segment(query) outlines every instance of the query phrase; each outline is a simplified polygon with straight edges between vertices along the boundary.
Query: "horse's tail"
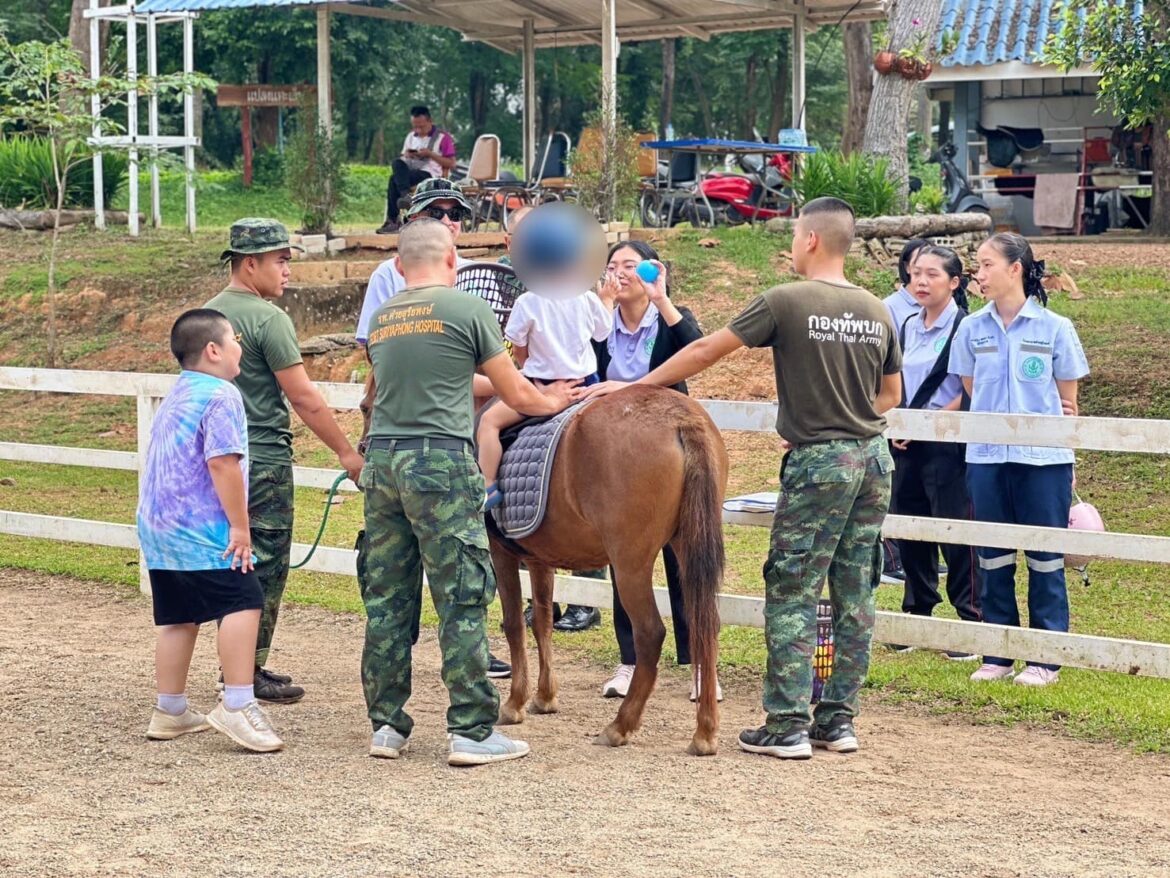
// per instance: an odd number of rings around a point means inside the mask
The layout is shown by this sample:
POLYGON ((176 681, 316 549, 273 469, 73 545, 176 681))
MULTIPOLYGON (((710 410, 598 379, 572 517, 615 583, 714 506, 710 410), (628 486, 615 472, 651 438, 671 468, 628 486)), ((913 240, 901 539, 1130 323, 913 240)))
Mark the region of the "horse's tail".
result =
POLYGON ((684 478, 677 531, 673 542, 680 548, 682 588, 689 622, 692 659, 702 673, 700 712, 713 716, 716 703, 715 674, 720 624, 717 597, 722 581, 725 561, 721 508, 726 477, 726 456, 705 414, 696 414, 686 418, 677 429, 684 454, 684 478))

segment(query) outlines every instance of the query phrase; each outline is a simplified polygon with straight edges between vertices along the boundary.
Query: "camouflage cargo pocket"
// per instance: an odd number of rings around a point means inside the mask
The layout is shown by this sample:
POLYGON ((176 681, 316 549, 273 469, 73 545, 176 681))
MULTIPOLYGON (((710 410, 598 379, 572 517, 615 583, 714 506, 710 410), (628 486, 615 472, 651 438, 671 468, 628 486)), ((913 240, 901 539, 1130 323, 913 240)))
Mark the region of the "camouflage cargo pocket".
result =
POLYGON ((803 581, 806 566, 812 555, 813 543, 813 534, 809 533, 794 540, 774 540, 763 568, 766 596, 770 601, 789 596, 800 588, 803 581))
POLYGON ((293 485, 292 470, 290 466, 253 463, 249 472, 249 513, 251 530, 291 530, 293 525, 293 485))
POLYGON ((496 584, 485 534, 482 545, 478 545, 478 540, 471 542, 464 542, 465 535, 461 535, 453 541, 458 556, 457 577, 453 601, 457 605, 473 607, 486 607, 493 601, 496 591, 496 584))

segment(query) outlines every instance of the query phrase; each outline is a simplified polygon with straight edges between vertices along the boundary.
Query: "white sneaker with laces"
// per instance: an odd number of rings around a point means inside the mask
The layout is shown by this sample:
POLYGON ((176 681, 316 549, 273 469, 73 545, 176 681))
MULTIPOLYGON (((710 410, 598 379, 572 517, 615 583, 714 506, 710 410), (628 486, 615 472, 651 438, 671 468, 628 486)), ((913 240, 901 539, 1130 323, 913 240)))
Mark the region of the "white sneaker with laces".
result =
MULTIPOLYGON (((692 675, 692 684, 689 697, 691 702, 696 702, 698 698, 700 688, 702 683, 701 672, 697 671, 692 675)), ((716 677, 716 698, 717 702, 722 702, 724 697, 721 687, 716 677)))
POLYGON ((257 752, 271 752, 283 749, 285 744, 274 731, 266 714, 257 701, 253 700, 239 710, 228 710, 221 701, 207 716, 207 721, 212 727, 226 735, 242 747, 257 752))
POLYGON ((1059 671, 1035 665, 1030 665, 1014 679, 1014 683, 1027 686, 1041 687, 1055 683, 1059 681, 1059 671))
POLYGON ((629 688, 635 669, 635 665, 620 664, 616 669, 612 677, 603 684, 601 691, 602 697, 611 698, 615 697, 624 698, 628 693, 629 688))
POLYGON ((408 747, 408 739, 403 736, 392 727, 388 725, 384 725, 372 734, 369 755, 373 757, 393 759, 397 759, 408 747))
POLYGON ((200 732, 211 728, 205 716, 189 709, 185 710, 183 714, 177 716, 161 710, 156 707, 153 712, 146 735, 149 740, 171 740, 185 734, 200 732))
POLYGON ((1011 678, 1015 669, 1010 665, 1001 665, 989 663, 983 663, 977 670, 970 675, 970 680, 975 681, 990 681, 1011 678))

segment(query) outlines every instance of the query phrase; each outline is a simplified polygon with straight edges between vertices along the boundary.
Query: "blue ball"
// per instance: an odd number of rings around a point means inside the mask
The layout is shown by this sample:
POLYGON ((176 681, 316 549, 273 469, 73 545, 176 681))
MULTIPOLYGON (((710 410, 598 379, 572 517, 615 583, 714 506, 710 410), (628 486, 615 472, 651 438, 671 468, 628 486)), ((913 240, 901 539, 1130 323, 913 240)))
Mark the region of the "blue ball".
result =
POLYGON ((637 274, 645 283, 650 284, 655 283, 659 275, 659 268, 652 262, 645 260, 639 263, 635 270, 637 274))

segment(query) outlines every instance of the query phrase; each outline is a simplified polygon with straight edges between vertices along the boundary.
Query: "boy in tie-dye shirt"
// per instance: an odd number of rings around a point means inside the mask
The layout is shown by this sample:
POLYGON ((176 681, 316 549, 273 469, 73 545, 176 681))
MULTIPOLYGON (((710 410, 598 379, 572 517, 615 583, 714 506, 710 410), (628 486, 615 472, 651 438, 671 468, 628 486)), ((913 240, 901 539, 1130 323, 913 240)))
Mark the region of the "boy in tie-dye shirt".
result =
POLYGON ((248 749, 265 752, 284 747, 253 695, 253 662, 263 594, 253 568, 247 501, 247 426, 241 394, 231 382, 239 373, 241 348, 232 326, 218 310, 198 309, 183 313, 171 329, 171 348, 182 368, 178 381, 164 400, 153 423, 141 485, 137 520, 138 534, 151 582, 154 619, 158 631, 156 649, 157 702, 146 736, 151 739, 166 740, 213 727, 248 749), (214 620, 219 622, 218 648, 225 684, 223 700, 207 717, 190 709, 185 694, 187 675, 200 624, 214 620))

